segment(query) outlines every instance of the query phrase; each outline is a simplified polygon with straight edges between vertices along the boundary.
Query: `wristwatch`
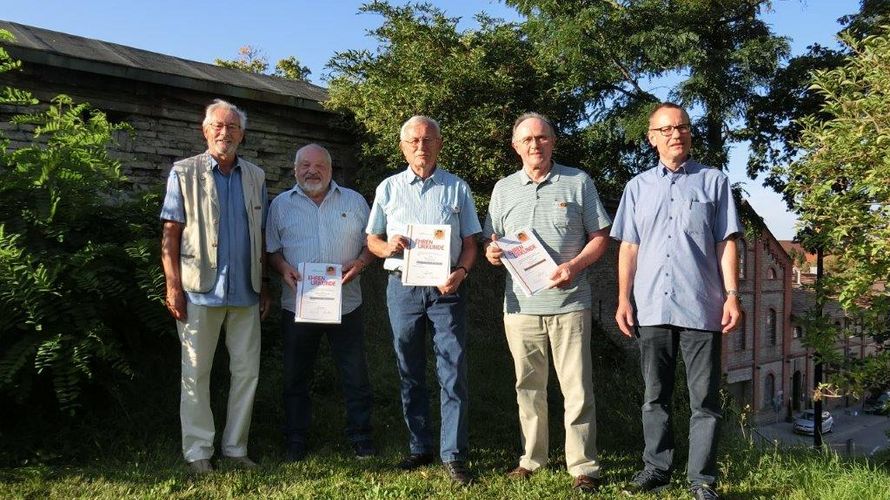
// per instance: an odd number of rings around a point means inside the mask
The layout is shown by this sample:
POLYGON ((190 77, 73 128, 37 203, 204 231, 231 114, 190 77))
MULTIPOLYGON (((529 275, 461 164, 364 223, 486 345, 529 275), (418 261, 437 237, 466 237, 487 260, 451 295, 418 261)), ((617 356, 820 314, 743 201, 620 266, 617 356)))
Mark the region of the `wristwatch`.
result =
POLYGON ((733 296, 739 297, 739 293, 738 290, 726 290, 725 293, 727 297, 730 296, 735 295, 733 296))

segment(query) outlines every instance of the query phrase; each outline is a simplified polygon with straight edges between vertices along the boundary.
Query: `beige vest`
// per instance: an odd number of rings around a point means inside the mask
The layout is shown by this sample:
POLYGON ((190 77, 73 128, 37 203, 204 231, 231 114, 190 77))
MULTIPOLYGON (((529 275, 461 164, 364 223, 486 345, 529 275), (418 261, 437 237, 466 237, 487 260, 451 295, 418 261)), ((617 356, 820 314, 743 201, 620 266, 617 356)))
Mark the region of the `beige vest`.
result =
MULTIPOLYGON (((176 162, 173 167, 177 174, 182 194, 186 221, 181 238, 180 259, 182 287, 185 291, 202 293, 210 291, 216 280, 218 260, 217 249, 220 207, 211 165, 211 155, 205 153, 176 162)), ((258 294, 261 288, 262 274, 261 262, 263 238, 262 232, 263 220, 263 207, 266 201, 262 197, 265 175, 263 170, 246 160, 239 159, 244 200, 247 213, 251 255, 250 267, 252 287, 258 294)))

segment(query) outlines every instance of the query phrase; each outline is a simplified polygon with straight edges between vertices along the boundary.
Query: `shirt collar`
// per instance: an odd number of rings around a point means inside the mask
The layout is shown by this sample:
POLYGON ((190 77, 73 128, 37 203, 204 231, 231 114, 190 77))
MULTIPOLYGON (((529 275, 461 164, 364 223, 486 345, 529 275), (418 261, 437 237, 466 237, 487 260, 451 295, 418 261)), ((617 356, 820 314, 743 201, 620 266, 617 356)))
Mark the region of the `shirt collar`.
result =
MULTIPOLYGON (((217 160, 213 156, 208 154, 210 161, 210 169, 211 171, 215 170, 219 171, 219 164, 217 160)), ((233 169, 240 169, 240 157, 236 155, 234 164, 233 165, 233 169)))
MULTIPOLYGON (((407 179, 409 184, 413 185, 417 182, 424 182, 424 180, 413 171, 409 165, 405 171, 405 175, 407 179)), ((440 169, 437 165, 430 176, 427 179, 434 183, 438 184, 442 184, 439 178, 440 169)))
POLYGON ((674 175, 694 173, 694 166, 696 163, 690 158, 692 157, 687 157, 687 160, 682 163, 679 168, 674 171, 671 170, 666 167, 663 162, 659 161, 658 167, 658 171, 661 177, 664 177, 670 175, 674 175))
MULTIPOLYGON (((325 195, 325 200, 332 192, 340 192, 341 188, 333 179, 331 179, 327 193, 325 195)), ((299 184, 295 184, 291 190, 291 196, 296 194, 308 199, 308 195, 303 191, 299 184)))
MULTIPOLYGON (((551 183, 558 182, 561 172, 561 166, 553 161, 552 166, 549 172, 539 184, 542 184, 549 181, 551 183)), ((522 167, 520 170, 520 180, 523 185, 527 185, 533 181, 522 167)))

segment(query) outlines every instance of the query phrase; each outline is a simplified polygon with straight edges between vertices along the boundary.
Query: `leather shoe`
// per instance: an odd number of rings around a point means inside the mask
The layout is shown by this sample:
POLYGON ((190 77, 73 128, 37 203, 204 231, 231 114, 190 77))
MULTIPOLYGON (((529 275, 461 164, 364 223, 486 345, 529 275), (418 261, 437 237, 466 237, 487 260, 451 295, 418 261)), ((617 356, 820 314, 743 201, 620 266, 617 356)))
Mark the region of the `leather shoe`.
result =
POLYGON ((575 477, 571 487, 585 493, 593 493, 597 491, 601 485, 601 479, 585 475, 580 475, 575 477))
POLYGON ((518 466, 512 470, 507 473, 507 477, 511 479, 520 480, 527 480, 533 475, 534 471, 518 466))
POLYGON ((232 457, 234 456, 226 456, 225 459, 234 466, 238 468, 242 468, 249 469, 257 467, 257 463, 252 460, 246 456, 232 457))
POLYGON ((453 481, 463 486, 467 486, 473 483, 473 476, 467 468, 465 462, 461 461, 452 461, 444 464, 452 480, 453 481))
POLYGON ((432 464, 434 460, 433 454, 429 453, 412 453, 401 462, 398 464, 398 468, 405 470, 412 470, 422 466, 432 464))
POLYGON ((209 459, 200 459, 188 463, 188 468, 192 473, 200 475, 209 473, 213 471, 214 469, 209 459))

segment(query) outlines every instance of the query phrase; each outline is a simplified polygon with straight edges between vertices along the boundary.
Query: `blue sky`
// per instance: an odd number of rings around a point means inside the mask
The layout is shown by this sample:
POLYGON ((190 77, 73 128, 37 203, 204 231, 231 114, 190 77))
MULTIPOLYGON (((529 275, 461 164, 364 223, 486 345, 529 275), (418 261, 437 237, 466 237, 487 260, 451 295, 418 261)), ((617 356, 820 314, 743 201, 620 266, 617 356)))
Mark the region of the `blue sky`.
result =
MULTIPOLYGON (((298 0, 259 0, 252 2, 190 0, 138 2, 101 0, 0 0, 0 19, 112 42, 198 61, 211 62, 216 58, 235 58, 240 47, 247 44, 260 49, 271 63, 292 54, 312 70, 311 80, 323 85, 324 65, 338 51, 375 47, 375 40, 366 36, 367 30, 377 28, 381 20, 379 16, 357 13, 362 2, 350 0, 325 2, 298 0)), ((773 4, 774 10, 765 17, 775 33, 790 38, 793 55, 804 52, 807 46, 816 42, 835 48, 838 17, 858 11, 859 0, 775 0, 773 4)), ((733 149, 728 172, 732 180, 745 182, 751 204, 766 220, 773 233, 780 239, 792 239, 794 216, 788 213, 778 195, 745 177, 744 168, 746 156, 745 145, 738 145, 733 149)), ((515 12, 501 3, 490 0, 433 0, 434 4, 451 16, 461 18, 461 28, 473 28, 473 14, 482 10, 495 17, 516 19, 515 12)))

